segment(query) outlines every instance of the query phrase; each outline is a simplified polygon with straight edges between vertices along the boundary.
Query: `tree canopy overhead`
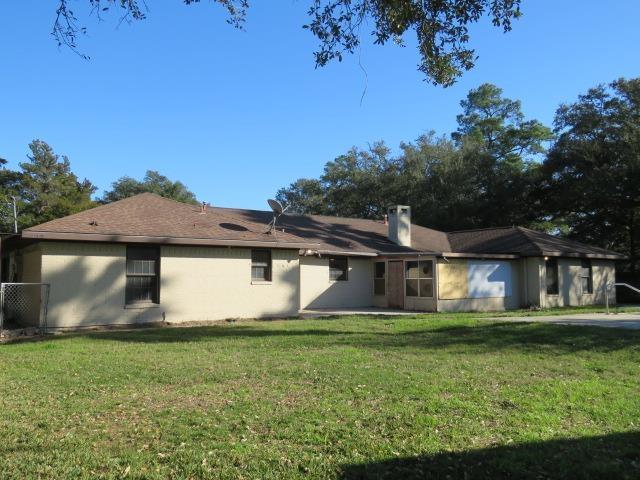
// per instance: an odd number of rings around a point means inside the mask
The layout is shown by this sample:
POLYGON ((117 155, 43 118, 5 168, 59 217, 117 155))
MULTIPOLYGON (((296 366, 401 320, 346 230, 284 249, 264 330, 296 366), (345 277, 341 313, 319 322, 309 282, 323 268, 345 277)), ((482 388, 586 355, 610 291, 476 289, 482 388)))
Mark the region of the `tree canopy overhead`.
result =
MULTIPOLYGON (((466 71, 474 67, 477 55, 470 45, 469 26, 485 18, 506 32, 511 29, 513 20, 519 18, 521 0, 310 0, 308 23, 302 25, 318 39, 318 46, 314 54, 316 66, 321 67, 334 60, 342 61, 343 55, 354 53, 361 43, 364 35, 371 35, 375 44, 385 44, 391 41, 403 46, 407 34, 411 33, 416 36, 420 58, 418 69, 425 75, 425 79, 437 85, 450 86, 466 71)), ((87 28, 79 17, 69 0, 59 0, 52 34, 60 45, 66 45, 78 53, 78 37, 86 32, 87 28)), ((112 9, 119 10, 121 19, 129 21, 142 21, 147 17, 146 0, 82 0, 88 4, 90 13, 98 17, 112 9)), ((212 0, 227 10, 229 23, 243 29, 249 0, 212 0)), ((200 0, 181 0, 186 5, 200 3, 200 0)))

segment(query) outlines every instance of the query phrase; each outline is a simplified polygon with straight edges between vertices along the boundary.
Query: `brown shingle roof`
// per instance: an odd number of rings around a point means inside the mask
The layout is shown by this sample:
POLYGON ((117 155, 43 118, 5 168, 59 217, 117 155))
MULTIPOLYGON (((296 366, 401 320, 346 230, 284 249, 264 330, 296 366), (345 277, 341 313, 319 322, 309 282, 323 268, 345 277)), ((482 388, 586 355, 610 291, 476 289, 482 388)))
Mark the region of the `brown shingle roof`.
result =
POLYGON ((150 241, 178 243, 269 245, 286 248, 311 248, 325 251, 363 253, 367 254, 404 252, 480 254, 509 254, 525 256, 558 255, 580 256, 587 255, 609 258, 624 258, 616 253, 519 227, 472 230, 446 233, 412 224, 412 248, 400 247, 387 238, 388 226, 381 221, 338 217, 307 215, 284 215, 279 219, 277 233, 265 233, 273 214, 266 211, 208 207, 205 214, 201 213, 200 207, 170 200, 151 193, 144 193, 129 198, 25 229, 23 238, 53 238, 68 239, 73 236, 100 241, 130 241, 134 237, 146 238, 150 241))
MULTIPOLYGON (((381 221, 365 219, 311 215, 289 215, 285 214, 278 219, 278 229, 282 228, 300 238, 305 240, 319 243, 322 250, 335 251, 349 251, 373 253, 411 252, 416 251, 439 253, 450 249, 446 233, 412 224, 412 248, 402 247, 388 239, 388 226, 381 221)), ((267 223, 271 220, 273 213, 264 211, 218 208, 211 208, 212 211, 250 222, 267 223)))
POLYGON ((624 256, 615 252, 554 236, 522 227, 506 227, 504 228, 481 229, 453 232, 449 232, 448 236, 453 252, 496 254, 515 254, 523 256, 541 256, 545 255, 560 256, 588 256, 608 258, 624 258, 624 256))
POLYGON ((32 238, 38 233, 53 233, 76 234, 92 236, 131 237, 151 237, 159 239, 190 239, 250 242, 264 242, 288 244, 300 244, 302 239, 288 233, 279 232, 276 236, 266 233, 266 225, 224 215, 220 212, 202 214, 200 206, 181 203, 149 193, 148 192, 25 229, 23 233, 32 238))

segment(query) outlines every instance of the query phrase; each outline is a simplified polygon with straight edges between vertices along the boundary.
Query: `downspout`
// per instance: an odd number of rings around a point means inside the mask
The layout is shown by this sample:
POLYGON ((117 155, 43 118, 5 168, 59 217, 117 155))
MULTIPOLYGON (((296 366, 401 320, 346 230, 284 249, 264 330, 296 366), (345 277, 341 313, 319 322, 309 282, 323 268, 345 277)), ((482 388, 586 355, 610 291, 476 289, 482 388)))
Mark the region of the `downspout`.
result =
POLYGON ((525 307, 529 306, 528 291, 528 256, 523 259, 523 274, 524 280, 523 278, 524 286, 524 299, 523 306, 525 307))
POLYGON ((538 273, 538 290, 537 290, 539 302, 539 308, 546 308, 547 304, 547 300, 546 295, 543 295, 543 289, 542 291, 543 283, 543 272, 542 267, 544 264, 545 268, 544 274, 546 275, 546 265, 544 262, 544 256, 542 262, 538 261, 538 267, 537 265, 538 273))

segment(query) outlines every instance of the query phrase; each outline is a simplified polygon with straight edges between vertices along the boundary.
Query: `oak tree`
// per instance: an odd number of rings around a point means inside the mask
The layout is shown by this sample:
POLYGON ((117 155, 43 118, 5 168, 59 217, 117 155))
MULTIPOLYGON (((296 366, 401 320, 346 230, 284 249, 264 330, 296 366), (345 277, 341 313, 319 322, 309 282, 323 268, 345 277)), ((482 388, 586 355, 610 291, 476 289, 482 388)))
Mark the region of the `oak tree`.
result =
MULTIPOLYGON (((408 34, 415 35, 420 58, 418 68, 431 83, 447 86, 452 85, 461 74, 474 66, 477 56, 470 44, 470 25, 485 19, 505 32, 511 30, 513 21, 521 16, 520 0, 310 0, 307 23, 302 26, 316 37, 318 45, 314 53, 316 67, 322 67, 334 60, 341 61, 344 55, 354 53, 360 45, 364 35, 371 35, 375 44, 383 45, 389 42, 404 45, 408 34)), ((85 20, 69 0, 58 0, 52 34, 60 45, 65 45, 80 53, 78 38, 86 32, 85 20)), ((100 17, 112 10, 119 11, 120 21, 140 21, 147 17, 146 0, 82 0, 93 16, 100 17)), ((228 12, 228 23, 243 29, 249 4, 249 0, 213 0, 228 12)), ((181 0, 186 5, 200 3, 200 0, 181 0)))

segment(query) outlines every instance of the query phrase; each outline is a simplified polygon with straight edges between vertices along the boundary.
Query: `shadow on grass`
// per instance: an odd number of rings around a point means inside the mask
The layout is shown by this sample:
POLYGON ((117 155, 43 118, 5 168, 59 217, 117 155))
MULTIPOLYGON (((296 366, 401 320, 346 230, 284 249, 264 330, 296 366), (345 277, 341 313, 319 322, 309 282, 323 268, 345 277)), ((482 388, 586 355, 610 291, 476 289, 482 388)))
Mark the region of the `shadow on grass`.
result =
POLYGON ((477 325, 444 327, 431 331, 426 330, 402 334, 398 344, 407 346, 422 345, 432 348, 460 346, 485 351, 495 351, 507 348, 514 348, 537 351, 547 347, 566 352, 585 350, 612 351, 640 345, 640 331, 584 326, 575 326, 534 323, 521 323, 503 322, 491 323, 481 320, 477 325))
POLYGON ((384 479, 432 479, 440 478, 463 479, 640 479, 640 432, 626 432, 601 436, 547 441, 453 453, 445 453, 415 457, 393 459, 376 462, 343 466, 340 478, 345 480, 384 479))
MULTIPOLYGON (((342 345, 357 347, 382 349, 403 348, 445 349, 450 348, 463 348, 467 351, 497 351, 505 349, 514 349, 536 351, 551 349, 557 352, 570 352, 586 350, 601 351, 613 351, 640 345, 640 331, 582 326, 570 326, 539 323, 490 323, 482 320, 476 324, 440 327, 431 325, 408 331, 394 331, 393 319, 386 317, 379 322, 359 322, 352 325, 343 323, 341 329, 331 322, 327 322, 327 328, 318 327, 306 328, 293 320, 290 327, 285 324, 269 327, 259 325, 227 325, 175 328, 144 328, 136 330, 78 333, 71 336, 80 336, 98 340, 144 343, 206 342, 232 338, 237 339, 270 338, 281 342, 280 348, 287 348, 292 344, 284 340, 289 337, 297 339, 296 345, 301 344, 313 346, 342 345)), ((53 337, 62 339, 67 336, 53 337)))
MULTIPOLYGON (((75 337, 80 336, 98 340, 107 340, 142 343, 163 343, 186 342, 213 341, 220 339, 244 339, 271 337, 305 337, 339 336, 355 334, 357 332, 316 329, 293 330, 256 328, 248 326, 232 326, 220 325, 220 326, 152 328, 142 328, 134 330, 98 332, 76 333, 69 335, 75 337)), ((52 339, 65 338, 61 336, 52 339)))

